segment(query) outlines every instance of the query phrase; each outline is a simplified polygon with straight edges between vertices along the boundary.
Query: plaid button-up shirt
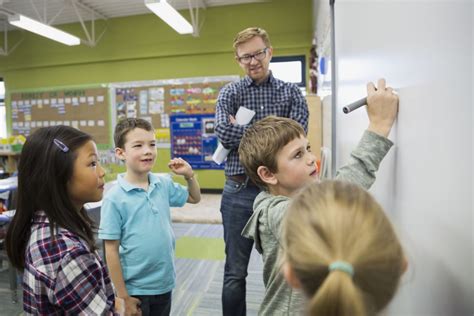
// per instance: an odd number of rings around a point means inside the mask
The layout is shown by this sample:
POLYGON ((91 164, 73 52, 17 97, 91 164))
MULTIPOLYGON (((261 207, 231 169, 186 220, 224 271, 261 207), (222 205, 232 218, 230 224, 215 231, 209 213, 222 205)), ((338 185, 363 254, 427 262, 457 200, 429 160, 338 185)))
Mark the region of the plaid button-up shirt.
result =
POLYGON ((308 119, 308 109, 306 101, 300 90, 295 84, 285 82, 276 78, 270 73, 268 80, 260 85, 256 85, 250 77, 246 76, 239 81, 230 83, 221 89, 218 99, 216 109, 216 126, 215 131, 221 144, 230 151, 227 157, 225 172, 226 176, 236 175, 245 173, 243 168, 239 161, 238 152, 240 141, 246 128, 256 122, 267 116, 274 115, 280 117, 285 117, 290 118, 300 123, 307 133, 308 119), (243 106, 256 112, 251 122, 247 125, 240 126, 231 124, 229 120, 229 115, 235 116, 240 106, 243 106))
POLYGON ((100 257, 97 253, 91 253, 86 243, 76 235, 65 229, 60 229, 56 234, 54 243, 51 237, 48 218, 43 211, 37 211, 33 220, 29 242, 26 250, 25 267, 23 277, 23 307, 26 315, 114 315, 114 293, 107 270, 100 257))

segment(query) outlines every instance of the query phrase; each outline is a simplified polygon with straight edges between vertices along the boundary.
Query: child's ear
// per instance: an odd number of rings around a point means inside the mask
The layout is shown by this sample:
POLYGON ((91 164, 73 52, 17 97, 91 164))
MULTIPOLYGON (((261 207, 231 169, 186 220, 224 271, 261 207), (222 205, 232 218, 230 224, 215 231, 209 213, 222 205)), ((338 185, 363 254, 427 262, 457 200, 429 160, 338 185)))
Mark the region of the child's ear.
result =
POLYGON ((301 284, 297 277, 296 276, 293 269, 292 268, 286 261, 283 266, 283 273, 286 280, 288 284, 292 287, 297 289, 301 288, 301 284))
POLYGON ((259 166, 257 170, 257 173, 261 180, 267 184, 273 185, 277 184, 277 179, 274 174, 274 173, 269 170, 268 167, 264 166, 259 166))
POLYGON ((117 147, 115 149, 115 156, 119 159, 123 161, 125 160, 124 149, 117 147))

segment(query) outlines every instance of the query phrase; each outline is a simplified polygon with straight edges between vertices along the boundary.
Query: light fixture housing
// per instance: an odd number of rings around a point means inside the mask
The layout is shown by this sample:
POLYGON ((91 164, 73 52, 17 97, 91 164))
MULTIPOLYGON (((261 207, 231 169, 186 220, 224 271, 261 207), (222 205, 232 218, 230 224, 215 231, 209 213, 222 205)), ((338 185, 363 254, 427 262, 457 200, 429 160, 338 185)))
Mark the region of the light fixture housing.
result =
POLYGON ((20 14, 15 14, 8 17, 8 22, 15 26, 29 31, 48 38, 53 40, 70 46, 78 45, 82 42, 80 38, 38 21, 32 19, 20 14))
POLYGON ((170 26, 174 29, 180 34, 193 34, 193 26, 176 10, 165 0, 145 0, 145 5, 153 12, 170 26))

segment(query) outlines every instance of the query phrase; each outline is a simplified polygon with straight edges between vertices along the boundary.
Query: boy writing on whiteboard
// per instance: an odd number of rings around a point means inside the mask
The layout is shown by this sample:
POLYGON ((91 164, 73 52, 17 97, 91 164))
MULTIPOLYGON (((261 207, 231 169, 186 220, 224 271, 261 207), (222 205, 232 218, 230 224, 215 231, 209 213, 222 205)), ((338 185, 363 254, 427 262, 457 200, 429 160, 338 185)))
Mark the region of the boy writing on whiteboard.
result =
MULTIPOLYGON (((304 130, 299 123, 291 119, 272 116, 260 120, 246 130, 239 146, 239 158, 247 174, 253 182, 263 189, 254 201, 254 212, 247 224, 242 232, 243 236, 254 240, 256 248, 263 256, 264 266, 263 276, 265 287, 265 294, 258 315, 301 315, 304 304, 302 293, 291 288, 285 281, 280 271, 281 267, 276 258, 280 248, 281 224, 291 198, 301 189, 308 184, 318 181, 319 177, 315 162, 316 158, 312 152, 304 130)), ((381 162, 393 144, 387 137, 396 118, 398 107, 398 98, 389 87, 386 88, 384 79, 379 79, 377 90, 372 82, 367 85, 369 126, 363 135, 357 147, 351 154, 349 163, 338 170, 336 178, 356 183, 367 190, 375 180, 375 174, 381 162)))

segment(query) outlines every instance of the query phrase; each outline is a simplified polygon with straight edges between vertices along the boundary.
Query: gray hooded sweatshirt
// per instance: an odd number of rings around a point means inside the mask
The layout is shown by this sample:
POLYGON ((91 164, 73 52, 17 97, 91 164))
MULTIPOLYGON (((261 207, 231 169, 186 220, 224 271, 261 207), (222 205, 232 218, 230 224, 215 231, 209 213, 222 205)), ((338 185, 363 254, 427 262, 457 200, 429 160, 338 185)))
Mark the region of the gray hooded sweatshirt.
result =
MULTIPOLYGON (((266 291, 258 315, 301 315, 304 311, 306 299, 301 291, 293 289, 287 284, 281 272, 281 265, 278 261, 278 252, 281 247, 280 236, 281 227, 286 211, 291 200, 285 196, 275 196, 263 190, 255 199, 253 208, 254 212, 242 232, 242 236, 254 240, 257 251, 262 254, 263 262, 263 278, 266 291)), ((378 169, 381 162, 393 144, 390 140, 366 130, 363 136, 355 150, 351 154, 349 162, 338 170, 335 179, 347 181, 358 184, 368 190, 375 180, 375 173, 378 169)))

